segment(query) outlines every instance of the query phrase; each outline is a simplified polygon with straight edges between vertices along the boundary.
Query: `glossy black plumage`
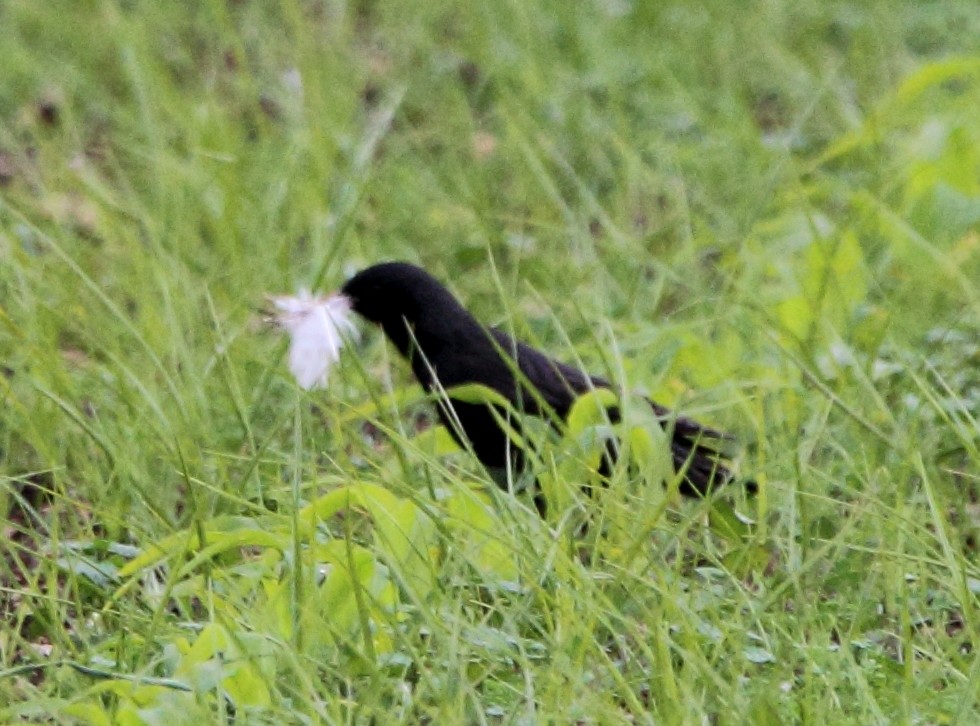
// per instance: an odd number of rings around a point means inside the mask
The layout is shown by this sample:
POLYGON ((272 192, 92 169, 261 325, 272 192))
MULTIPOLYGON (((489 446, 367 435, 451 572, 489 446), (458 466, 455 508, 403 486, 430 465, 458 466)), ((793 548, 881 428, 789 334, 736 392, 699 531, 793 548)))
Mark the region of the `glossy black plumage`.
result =
MULTIPOLYGON (((353 310, 372 322, 378 324, 403 357, 408 360, 417 379, 427 391, 448 390, 466 383, 479 383, 496 391, 508 400, 515 410, 534 416, 549 415, 542 402, 558 417, 565 420, 577 395, 596 388, 610 388, 610 382, 555 360, 499 330, 479 323, 441 283, 424 270, 408 263, 394 262, 371 266, 351 278, 340 291, 350 300, 353 310), (534 386, 537 396, 529 390, 527 383, 534 386)), ((703 441, 729 437, 683 416, 677 416, 652 401, 653 408, 671 434, 674 466, 685 474, 680 490, 687 495, 703 494, 732 478, 723 455, 703 441)), ((507 436, 486 404, 453 401, 451 409, 444 401, 437 410, 442 421, 461 445, 469 445, 482 463, 491 470, 510 466, 518 471, 524 463, 521 450, 509 445, 507 436)))

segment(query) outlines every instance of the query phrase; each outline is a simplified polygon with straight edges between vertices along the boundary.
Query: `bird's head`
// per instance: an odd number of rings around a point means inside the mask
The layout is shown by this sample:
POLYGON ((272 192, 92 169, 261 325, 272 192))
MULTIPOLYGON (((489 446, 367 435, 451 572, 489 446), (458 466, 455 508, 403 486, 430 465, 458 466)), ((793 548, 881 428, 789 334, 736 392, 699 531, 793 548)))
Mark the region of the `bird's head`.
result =
POLYGON ((371 266, 357 273, 344 284, 340 291, 354 311, 366 319, 382 327, 385 333, 404 354, 410 347, 409 327, 417 334, 436 331, 461 313, 468 316, 454 296, 437 280, 422 268, 403 262, 390 262, 371 266))
POLYGON ((276 309, 274 320, 291 334, 290 367, 302 387, 307 388, 326 384, 328 370, 338 359, 343 342, 355 332, 348 314, 352 311, 378 325, 403 356, 410 358, 416 344, 427 353, 442 349, 459 347, 470 337, 483 335, 483 329, 442 284, 423 269, 405 262, 389 262, 368 267, 350 278, 337 293, 327 296, 315 296, 305 293, 295 296, 274 296, 270 298, 276 309))

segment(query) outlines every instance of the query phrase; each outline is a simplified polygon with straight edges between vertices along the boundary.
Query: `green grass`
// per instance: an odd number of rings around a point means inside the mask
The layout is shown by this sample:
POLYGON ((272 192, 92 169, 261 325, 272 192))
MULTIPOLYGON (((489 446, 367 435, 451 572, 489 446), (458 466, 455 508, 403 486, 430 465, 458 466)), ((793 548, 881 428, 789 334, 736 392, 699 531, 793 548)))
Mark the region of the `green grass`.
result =
POLYGON ((101 724, 204 723, 969 723, 980 717, 980 567, 980 283, 980 20, 973 2, 641 2, 543 3, 143 2, 7 0, 0 12, 0 506, 4 541, 0 572, 0 721, 101 724), (754 499, 733 488, 712 502, 682 502, 639 480, 657 478, 655 429, 632 438, 653 468, 619 472, 596 502, 575 501, 589 451, 587 421, 551 446, 545 479, 565 508, 541 524, 524 501, 499 494, 467 454, 451 451, 407 370, 374 330, 344 358, 328 390, 302 395, 287 376, 281 338, 261 323, 262 295, 308 285, 331 290, 358 267, 396 257, 423 263, 484 319, 739 436, 746 445, 740 468, 763 485, 754 499), (574 535, 584 507, 593 523, 586 536, 574 535))

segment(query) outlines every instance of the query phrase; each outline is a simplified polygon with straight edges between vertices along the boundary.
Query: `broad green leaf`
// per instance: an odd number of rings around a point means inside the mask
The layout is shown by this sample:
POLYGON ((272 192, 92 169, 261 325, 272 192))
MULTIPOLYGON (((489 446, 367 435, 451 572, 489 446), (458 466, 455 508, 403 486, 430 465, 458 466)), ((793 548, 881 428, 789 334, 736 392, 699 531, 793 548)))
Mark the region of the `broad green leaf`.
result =
MULTIPOLYGON (((106 709, 102 706, 92 702, 81 702, 66 705, 60 712, 71 718, 73 723, 87 724, 90 726, 115 726, 106 709)), ((54 716, 53 712, 50 716, 54 716)))
POLYGON ((744 544, 752 535, 752 527, 740 518, 730 503, 724 500, 714 501, 709 511, 709 526, 714 533, 734 544, 739 545, 744 544))
POLYGON ((596 388, 577 397, 570 410, 566 422, 566 426, 569 436, 576 438, 590 427, 608 423, 608 409, 617 405, 618 397, 613 390, 605 388, 596 388))
MULTIPOLYGON (((201 545, 195 530, 182 530, 154 543, 150 543, 143 552, 119 568, 117 575, 121 578, 129 577, 145 568, 153 566, 174 555, 197 550, 201 545)), ((277 520, 273 518, 262 519, 234 516, 212 518, 206 522, 206 539, 222 537, 224 533, 249 530, 255 532, 264 532, 259 528, 277 520)))
POLYGON ((632 426, 629 431, 629 453, 631 457, 639 466, 648 485, 656 485, 662 482, 670 481, 674 474, 672 456, 666 435, 660 425, 654 422, 651 426, 632 426))
POLYGON ((783 327, 797 339, 804 339, 808 338, 815 319, 815 314, 810 304, 802 294, 797 294, 778 303, 776 307, 777 316, 783 327))
POLYGON ((969 57, 964 58, 955 58, 929 63, 921 67, 904 80, 898 88, 894 95, 895 100, 902 104, 908 104, 913 102, 928 89, 945 83, 952 79, 958 78, 962 76, 971 76, 980 77, 980 59, 969 57))
POLYGON ((412 440, 417 447, 433 456, 438 457, 449 455, 461 451, 461 448, 445 426, 439 424, 428 428, 414 436, 412 440))
POLYGON ((420 508, 410 501, 396 497, 386 490, 379 487, 365 487, 360 490, 361 505, 369 511, 375 525, 376 540, 396 568, 406 584, 414 589, 417 597, 425 598, 435 585, 435 566, 432 556, 436 541, 436 529, 434 523, 420 508))
POLYGON ((370 515, 375 526, 376 539, 383 552, 405 580, 405 584, 417 589, 417 594, 423 598, 434 584, 434 567, 431 556, 436 534, 435 525, 428 516, 411 501, 399 498, 381 486, 361 482, 331 491, 303 508, 298 516, 308 534, 312 532, 317 522, 328 519, 347 507, 360 507, 370 515))
POLYGON ((469 383, 452 387, 445 392, 449 398, 465 403, 494 405, 515 414, 509 401, 498 392, 484 385, 475 383, 469 383))
POLYGON ((195 571, 202 563, 206 562, 219 555, 229 551, 238 551, 246 547, 266 547, 282 549, 290 545, 289 539, 276 532, 263 531, 252 529, 244 529, 239 531, 227 532, 208 532, 208 546, 196 553, 193 558, 182 567, 179 572, 181 577, 186 576, 195 571))
POLYGON ((266 675, 259 671, 256 664, 264 659, 259 657, 262 653, 249 653, 245 647, 256 636, 246 633, 231 634, 224 626, 212 622, 205 626, 183 657, 174 675, 193 684, 196 690, 209 690, 220 687, 229 694, 237 707, 258 707, 270 705, 270 700, 266 675))
POLYGON ((348 407, 337 421, 342 425, 363 419, 369 419, 378 416, 380 411, 393 409, 398 410, 403 410, 408 407, 421 403, 429 397, 415 388, 400 388, 391 393, 379 396, 360 405, 348 407))
POLYGON ((448 515, 446 523, 451 530, 460 534, 459 539, 454 542, 454 546, 461 548, 466 552, 468 558, 480 571, 483 575, 499 581, 514 581, 518 579, 519 571, 512 550, 498 535, 500 524, 485 497, 474 491, 463 488, 444 500, 448 515))
POLYGON ((855 234, 850 231, 844 231, 832 238, 815 237, 807 246, 796 268, 796 292, 777 302, 776 309, 779 320, 786 330, 799 339, 808 339, 813 333, 813 327, 817 321, 825 321, 838 330, 845 327, 852 321, 858 308, 867 298, 868 278, 862 250, 855 234))

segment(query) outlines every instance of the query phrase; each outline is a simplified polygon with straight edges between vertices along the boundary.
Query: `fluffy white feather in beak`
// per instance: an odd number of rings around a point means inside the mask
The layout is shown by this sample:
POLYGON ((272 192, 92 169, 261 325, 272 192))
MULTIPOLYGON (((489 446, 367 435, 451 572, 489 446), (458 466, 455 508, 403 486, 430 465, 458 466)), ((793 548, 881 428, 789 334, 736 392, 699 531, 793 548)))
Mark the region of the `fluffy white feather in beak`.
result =
POLYGON ((296 296, 270 296, 270 300, 276 308, 275 321, 290 334, 289 367, 301 388, 308 389, 326 386, 329 369, 339 359, 340 351, 346 339, 356 336, 356 329, 352 320, 350 301, 344 295, 337 294, 326 297, 314 295, 302 288, 296 296))

